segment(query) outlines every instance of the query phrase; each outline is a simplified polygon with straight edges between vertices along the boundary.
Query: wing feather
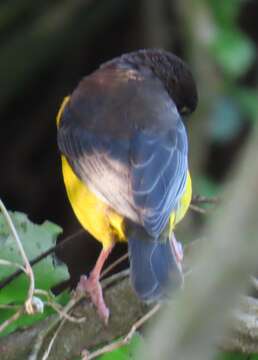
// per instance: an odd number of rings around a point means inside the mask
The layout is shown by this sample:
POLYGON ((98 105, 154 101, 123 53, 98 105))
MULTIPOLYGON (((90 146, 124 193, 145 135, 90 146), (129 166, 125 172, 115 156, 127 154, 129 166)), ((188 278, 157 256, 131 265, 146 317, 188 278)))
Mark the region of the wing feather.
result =
POLYGON ((97 89, 101 86, 101 100, 96 103, 96 99, 87 88, 87 80, 83 85, 83 95, 79 92, 65 107, 58 130, 58 143, 60 150, 66 157, 78 177, 112 208, 126 217, 144 226, 145 230, 154 238, 158 238, 168 222, 171 212, 176 210, 185 189, 188 165, 187 158, 187 135, 183 124, 175 105, 161 85, 155 81, 148 96, 144 97, 139 88, 146 92, 147 86, 143 80, 139 83, 130 79, 130 91, 127 97, 125 80, 120 82, 120 71, 118 77, 113 74, 112 81, 112 91, 104 90, 102 86, 110 86, 109 82, 90 81, 90 86, 95 86, 91 92, 98 95, 97 89), (106 122, 112 117, 110 132, 106 122), (145 126, 150 118, 150 126, 145 126), (128 109, 125 122, 125 110, 128 109), (123 128, 128 125, 128 132, 123 128), (88 121, 87 116, 93 117, 88 121), (80 99, 76 103, 76 96, 80 99), (118 128, 114 130, 116 123, 118 128), (131 110, 136 107, 135 111, 131 110))
POLYGON ((146 229, 152 236, 157 237, 161 233, 168 221, 171 212, 177 208, 180 199, 184 191, 186 182, 188 164, 187 157, 187 137, 182 122, 178 118, 178 125, 174 128, 159 137, 154 134, 139 133, 137 140, 134 144, 133 149, 134 153, 132 165, 132 188, 135 202, 142 210, 142 221, 146 229), (152 142, 152 150, 148 149, 144 158, 144 149, 147 148, 143 144, 148 143, 150 137, 155 137, 157 140, 152 142), (150 164, 144 159, 149 157, 149 151, 154 155, 154 159, 150 164), (134 146, 138 141, 141 145, 141 147, 134 146))

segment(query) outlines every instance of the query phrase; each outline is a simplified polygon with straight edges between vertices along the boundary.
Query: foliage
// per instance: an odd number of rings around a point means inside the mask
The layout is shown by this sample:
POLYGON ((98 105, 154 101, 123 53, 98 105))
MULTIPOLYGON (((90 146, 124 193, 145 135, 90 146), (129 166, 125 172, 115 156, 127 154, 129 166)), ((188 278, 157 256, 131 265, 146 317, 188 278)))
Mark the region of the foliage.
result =
POLYGON ((257 105, 258 91, 248 86, 244 86, 241 80, 251 68, 257 56, 256 47, 253 41, 244 33, 239 29, 238 18, 244 2, 240 0, 223 1, 208 0, 210 10, 213 16, 215 30, 214 35, 208 45, 212 57, 218 66, 223 75, 223 80, 219 98, 214 100, 214 108, 210 118, 212 139, 221 142, 230 141, 240 133, 246 121, 247 120, 256 121, 258 117, 258 109, 257 105))
MULTIPOLYGON (((32 223, 24 213, 15 212, 11 214, 12 220, 19 235, 28 258, 32 259, 45 251, 55 244, 57 236, 62 232, 61 228, 53 223, 46 221, 40 225, 32 223)), ((3 288, 0 292, 0 324, 9 318, 26 299, 29 284, 27 276, 23 273, 8 285, 3 288), (14 308, 5 308, 5 305, 12 306, 14 308)), ((35 285, 37 289, 49 291, 55 284, 68 278, 68 272, 66 266, 60 263, 57 266, 53 260, 52 256, 48 256, 33 267, 35 278, 35 285)), ((12 265, 10 266, 0 265, 0 281, 4 279, 15 271, 17 267, 13 264, 18 264, 23 265, 19 251, 14 240, 10 234, 9 229, 1 213, 0 218, 0 259, 9 261, 12 265)), ((33 316, 24 315, 8 327, 6 332, 2 333, 1 336, 19 327, 23 327, 48 316, 53 311, 47 307, 43 314, 37 314, 33 316)), ((61 303, 65 301, 66 295, 61 295, 55 300, 61 303)), ((44 295, 42 298, 43 302, 48 300, 44 295)), ((54 296, 49 293, 49 297, 54 296)))
POLYGON ((217 356, 215 360, 258 360, 258 355, 250 355, 238 353, 230 353, 224 352, 226 353, 221 353, 217 356))
POLYGON ((124 346, 109 353, 107 353, 103 355, 98 358, 100 360, 136 360, 136 354, 139 347, 139 346, 143 344, 143 340, 139 333, 135 333, 131 340, 129 344, 125 345, 124 346))
POLYGON ((219 187, 212 179, 206 176, 199 176, 201 177, 196 177, 195 180, 193 188, 194 188, 194 193, 198 194, 202 194, 204 196, 211 197, 218 196, 220 188, 219 187))

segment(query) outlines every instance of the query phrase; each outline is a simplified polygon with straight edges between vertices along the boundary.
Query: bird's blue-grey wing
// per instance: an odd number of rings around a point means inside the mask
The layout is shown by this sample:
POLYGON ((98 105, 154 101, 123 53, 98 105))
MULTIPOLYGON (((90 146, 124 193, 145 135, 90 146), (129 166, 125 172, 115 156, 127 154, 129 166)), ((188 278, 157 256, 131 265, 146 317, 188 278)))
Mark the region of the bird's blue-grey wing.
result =
POLYGON ((168 221, 170 215, 172 211, 177 209, 181 197, 185 189, 188 168, 187 151, 188 144, 186 132, 183 124, 177 113, 178 119, 174 126, 168 132, 157 134, 146 131, 137 133, 133 139, 131 160, 132 168, 132 190, 135 204, 140 210, 141 221, 148 233, 156 238, 162 232, 168 221))

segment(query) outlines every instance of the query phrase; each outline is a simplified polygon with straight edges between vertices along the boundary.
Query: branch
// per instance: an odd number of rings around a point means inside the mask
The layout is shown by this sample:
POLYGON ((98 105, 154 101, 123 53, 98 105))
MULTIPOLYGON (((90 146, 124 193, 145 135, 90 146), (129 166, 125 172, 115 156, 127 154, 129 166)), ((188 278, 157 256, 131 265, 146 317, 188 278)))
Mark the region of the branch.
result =
POLYGON ((150 319, 157 313, 161 306, 160 304, 156 304, 153 308, 133 324, 129 332, 123 338, 119 340, 106 345, 103 347, 91 353, 87 351, 85 356, 84 356, 82 360, 90 360, 108 352, 111 352, 129 343, 131 340, 136 331, 150 319))
MULTIPOLYGON (((108 287, 105 292, 105 298, 111 311, 110 323, 106 328, 100 321, 95 309, 89 301, 85 300, 79 303, 75 308, 73 312, 73 316, 80 317, 86 317, 86 322, 82 323, 66 322, 62 324, 53 344, 48 358, 49 360, 70 359, 81 354, 85 348, 90 351, 104 344, 109 344, 116 339, 120 337, 125 337, 117 344, 121 346, 127 341, 126 335, 129 334, 134 324, 142 317, 147 314, 150 308, 144 305, 137 299, 132 290, 128 277, 121 279, 118 273, 116 276, 106 279, 103 285, 108 284, 108 287)), ((258 300, 247 296, 243 296, 241 302, 239 309, 232 312, 233 325, 230 333, 220 339, 219 346, 224 349, 232 351, 240 351, 249 353, 258 352, 258 324, 256 320, 258 309, 258 300)), ((0 339, 0 346, 1 360, 20 360, 29 358, 31 350, 31 345, 36 343, 38 338, 54 323, 52 330, 43 340, 40 353, 41 355, 47 351, 50 343, 53 338, 53 332, 58 325, 61 318, 59 315, 53 315, 34 326, 24 330, 19 330, 12 334, 0 339)), ((100 351, 109 350, 109 348, 101 348, 100 351)), ((187 282, 191 281, 191 276, 188 276, 187 282)))
POLYGON ((220 202, 220 199, 217 197, 208 197, 200 195, 193 195, 191 202, 191 205, 211 204, 216 205, 220 202))
MULTIPOLYGON (((77 323, 65 322, 56 339, 48 358, 49 360, 70 359, 79 355, 85 348, 91 350, 105 343, 109 343, 113 340, 128 333, 135 322, 148 312, 149 307, 141 303, 134 294, 131 288, 129 278, 127 277, 116 281, 105 290, 105 298, 111 312, 111 315, 108 327, 101 323, 95 309, 89 301, 85 300, 79 303, 75 308, 73 312, 73 316, 77 317, 86 317, 86 322, 78 324, 77 323)), ((20 360, 29 358, 31 349, 31 344, 34 344, 39 334, 48 328, 50 323, 59 319, 59 315, 52 315, 45 320, 32 327, 24 330, 20 330, 1 339, 0 340, 0 346, 1 360, 20 360)), ((47 336, 42 346, 42 350, 41 354, 46 351, 53 335, 52 333, 47 336)), ((110 277, 106 280, 110 281, 110 277)))

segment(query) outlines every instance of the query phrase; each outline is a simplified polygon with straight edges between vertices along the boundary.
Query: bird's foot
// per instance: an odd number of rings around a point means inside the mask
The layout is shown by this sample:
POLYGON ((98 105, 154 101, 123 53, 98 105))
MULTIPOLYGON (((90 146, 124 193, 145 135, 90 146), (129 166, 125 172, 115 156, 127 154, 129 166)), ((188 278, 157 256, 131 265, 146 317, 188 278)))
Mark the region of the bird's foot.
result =
POLYGON ((103 296, 103 293, 99 279, 94 276, 89 275, 91 276, 88 277, 84 275, 81 276, 79 282, 77 286, 77 291, 84 293, 86 292, 90 297, 92 302, 95 306, 100 317, 106 325, 108 324, 109 314, 109 310, 105 303, 103 296))
POLYGON ((177 260, 177 263, 181 265, 181 263, 183 260, 183 248, 181 242, 178 242, 175 237, 173 233, 172 232, 171 239, 171 243, 174 250, 175 255, 177 260))
POLYGON ((183 248, 182 243, 176 240, 175 239, 176 243, 176 251, 177 257, 179 262, 182 262, 183 260, 183 256, 184 256, 183 252, 183 248))

